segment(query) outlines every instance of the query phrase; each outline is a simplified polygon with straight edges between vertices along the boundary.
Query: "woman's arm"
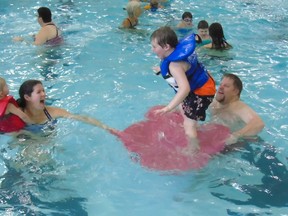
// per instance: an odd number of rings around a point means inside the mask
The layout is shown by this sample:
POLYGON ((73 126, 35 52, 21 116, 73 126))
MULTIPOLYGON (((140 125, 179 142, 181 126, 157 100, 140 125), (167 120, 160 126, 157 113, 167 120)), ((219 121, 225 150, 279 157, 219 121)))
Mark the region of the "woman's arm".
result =
POLYGON ((48 37, 48 34, 47 29, 42 27, 38 33, 38 34, 35 35, 35 39, 33 44, 39 46, 37 45, 41 45, 45 43, 48 39, 47 35, 48 37))
POLYGON ((32 124, 33 123, 32 121, 27 114, 23 112, 20 108, 16 107, 14 104, 10 103, 9 103, 7 107, 6 111, 8 111, 8 112, 18 116, 20 118, 26 123, 28 124, 32 124))
POLYGON ((104 124, 98 120, 91 117, 84 116, 80 115, 73 114, 64 109, 55 107, 47 107, 48 112, 49 112, 52 117, 53 118, 57 119, 58 118, 68 118, 73 119, 84 122, 85 123, 90 124, 96 126, 105 130, 109 130, 109 131, 113 130, 113 129, 104 124))

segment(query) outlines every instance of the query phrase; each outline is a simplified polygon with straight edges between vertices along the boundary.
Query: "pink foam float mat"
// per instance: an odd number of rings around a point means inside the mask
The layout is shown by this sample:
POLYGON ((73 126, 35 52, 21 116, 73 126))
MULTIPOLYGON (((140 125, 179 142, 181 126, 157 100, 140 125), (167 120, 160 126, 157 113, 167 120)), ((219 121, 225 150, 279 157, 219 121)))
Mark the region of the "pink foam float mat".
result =
POLYGON ((199 152, 193 155, 185 154, 181 150, 186 147, 188 143, 183 126, 183 118, 178 111, 171 112, 163 115, 159 115, 154 113, 155 110, 161 108, 161 106, 157 106, 150 109, 145 116, 145 120, 135 123, 130 126, 123 131, 111 132, 120 139, 128 150, 138 156, 137 161, 143 166, 153 170, 170 171, 186 171, 194 169, 199 169, 203 167, 208 163, 212 156, 223 150, 225 146, 225 140, 230 136, 230 129, 222 125, 213 123, 200 125, 198 132, 198 137, 200 144, 200 148, 199 152))

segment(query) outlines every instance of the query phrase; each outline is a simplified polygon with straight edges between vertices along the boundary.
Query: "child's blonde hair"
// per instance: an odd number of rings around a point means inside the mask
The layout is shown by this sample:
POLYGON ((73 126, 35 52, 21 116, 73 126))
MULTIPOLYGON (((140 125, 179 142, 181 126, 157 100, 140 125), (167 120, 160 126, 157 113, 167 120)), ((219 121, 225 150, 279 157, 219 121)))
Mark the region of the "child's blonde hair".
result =
POLYGON ((129 17, 135 17, 135 12, 140 9, 141 11, 141 6, 140 2, 136 1, 129 1, 126 7, 126 10, 129 17))
POLYGON ((4 78, 0 77, 0 91, 2 91, 6 82, 4 78))

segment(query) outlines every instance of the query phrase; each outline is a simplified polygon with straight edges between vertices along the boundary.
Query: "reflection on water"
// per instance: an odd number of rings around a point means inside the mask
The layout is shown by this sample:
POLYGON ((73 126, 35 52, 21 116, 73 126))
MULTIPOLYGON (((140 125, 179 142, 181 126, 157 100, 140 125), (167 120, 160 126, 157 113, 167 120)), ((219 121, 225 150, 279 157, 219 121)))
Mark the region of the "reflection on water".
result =
MULTIPOLYGON (((216 53, 212 50, 198 51, 199 59, 212 74, 217 85, 224 73, 235 73, 241 77, 244 85, 242 99, 257 111, 266 123, 268 130, 261 133, 261 137, 277 149, 271 148, 263 143, 242 147, 212 159, 206 168, 177 176, 147 171, 138 164, 131 162, 130 157, 135 161, 142 160, 140 155, 130 155, 122 145, 107 133, 101 134, 98 129, 78 122, 63 122, 59 120, 57 135, 53 134, 38 139, 24 136, 19 140, 7 141, 2 134, 0 140, 0 183, 0 215, 9 212, 21 215, 56 215, 69 215, 111 215, 163 215, 167 216, 184 215, 199 215, 203 216, 220 215, 254 215, 263 208, 267 214, 287 206, 287 184, 287 164, 280 156, 286 154, 287 138, 287 32, 287 7, 282 0, 269 1, 265 0, 225 1, 186 1, 171 0, 165 9, 156 13, 146 12, 140 17, 138 31, 120 30, 118 27, 127 14, 122 8, 127 2, 95 0, 80 1, 71 0, 31 1, 2 0, 0 10, 0 61, 3 75, 11 84, 11 92, 17 99, 19 86, 25 79, 43 79, 49 98, 48 104, 62 107, 74 113, 83 113, 98 118, 112 127, 125 128, 142 118, 149 107, 166 103, 171 99, 172 93, 164 81, 154 76, 151 67, 159 63, 159 59, 151 52, 150 35, 156 28, 167 24, 175 27, 184 11, 189 10, 193 13, 194 31, 199 20, 206 19, 210 23, 218 20, 224 27, 228 42, 234 47, 226 53, 216 53), (37 47, 21 43, 11 43, 11 37, 22 34, 27 36, 40 30, 34 16, 35 9, 42 4, 51 7, 55 22, 63 32, 65 43, 60 47, 37 47), (193 183, 189 191, 181 193, 193 183), (216 206, 209 212, 211 204, 216 206), (61 151, 60 146, 65 150, 65 154, 61 151), (176 203, 174 197, 179 197, 176 203), (55 135, 56 139, 50 138, 55 135)), ((189 32, 181 32, 183 36, 189 32)))
MULTIPOLYGON (((244 175, 240 180, 240 175, 237 177, 216 183, 211 189, 211 194, 218 198, 232 203, 236 205, 252 205, 260 208, 281 207, 288 207, 288 171, 285 162, 280 161, 278 152, 276 148, 262 141, 256 144, 250 143, 242 143, 245 147, 238 148, 242 160, 241 164, 245 161, 248 162, 249 169, 255 169, 254 176, 261 175, 260 182, 253 184, 253 180, 247 181, 243 180, 244 175), (255 171, 260 173, 256 175, 255 171)), ((234 153, 230 152, 229 154, 237 154, 234 148, 234 153)), ((249 180, 249 174, 245 177, 249 180)), ((232 210, 230 215, 234 215, 232 210)))
POLYGON ((59 64, 63 58, 62 54, 63 52, 61 49, 60 45, 59 47, 45 47, 45 49, 41 49, 40 52, 42 52, 37 54, 38 58, 36 59, 35 66, 39 72, 44 78, 45 80, 49 80, 57 78, 59 75, 57 69, 58 69, 57 64, 59 64))
POLYGON ((9 212, 20 213, 23 215, 76 215, 88 215, 84 207, 86 199, 82 197, 78 197, 76 192, 67 186, 67 180, 65 177, 65 171, 59 166, 57 161, 53 159, 53 155, 56 154, 56 147, 50 144, 51 142, 51 137, 45 141, 43 138, 41 143, 39 139, 27 139, 21 142, 15 139, 6 149, 1 149, 1 157, 7 170, 0 178, 1 182, 0 187, 0 211, 8 214, 9 212), (16 149, 15 157, 8 156, 10 151, 15 151, 16 149))

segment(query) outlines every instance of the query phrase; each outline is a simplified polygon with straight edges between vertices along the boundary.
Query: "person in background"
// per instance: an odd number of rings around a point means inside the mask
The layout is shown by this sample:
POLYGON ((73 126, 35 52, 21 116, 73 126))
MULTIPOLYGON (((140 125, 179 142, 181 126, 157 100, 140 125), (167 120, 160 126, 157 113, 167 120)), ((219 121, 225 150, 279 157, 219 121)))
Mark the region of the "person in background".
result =
POLYGON ((193 26, 193 17, 192 13, 188 12, 184 12, 182 15, 182 19, 180 23, 177 26, 177 28, 192 28, 193 26))
POLYGON ((196 41, 198 46, 202 46, 208 44, 210 44, 212 42, 211 38, 209 34, 209 25, 207 21, 206 20, 202 20, 198 22, 197 28, 198 34, 196 36, 196 41))
POLYGON ((162 8, 163 8, 163 7, 160 2, 159 0, 150 0, 150 3, 149 4, 144 6, 144 9, 147 10, 151 10, 153 12, 157 11, 157 9, 162 8))
POLYGON ((121 28, 127 28, 131 29, 135 28, 136 25, 138 25, 138 17, 141 15, 142 11, 140 2, 133 0, 134 1, 129 1, 126 7, 126 12, 127 10, 128 17, 123 20, 121 28))
MULTIPOLYGON (((62 43, 63 42, 63 38, 62 37, 61 32, 55 24, 53 23, 52 18, 52 14, 49 8, 45 7, 40 7, 37 11, 37 20, 41 28, 38 33, 34 36, 34 40, 33 44, 38 46, 39 45, 44 45, 42 44, 49 45, 58 45, 62 43)), ((14 41, 24 41, 24 38, 20 37, 16 37, 15 36, 14 41)))
POLYGON ((221 24, 216 22, 217 23, 212 23, 209 27, 209 34, 212 40, 212 42, 206 45, 203 46, 206 48, 207 48, 219 50, 226 50, 232 48, 232 46, 227 42, 225 38, 223 29, 221 24))
POLYGON ((19 95, 20 97, 17 102, 23 111, 32 121, 34 125, 29 125, 25 129, 31 132, 37 132, 42 131, 46 128, 53 129, 55 125, 58 118, 68 118, 78 120, 101 128, 109 131, 113 130, 99 121, 93 118, 84 116, 78 115, 73 114, 64 109, 56 107, 48 106, 45 105, 46 94, 43 86, 41 81, 37 80, 27 80, 20 86, 19 91, 19 95))
POLYGON ((166 107, 154 111, 157 114, 165 114, 179 107, 179 108, 184 119, 184 130, 189 140, 189 144, 185 150, 189 154, 194 154, 199 150, 199 146, 197 136, 197 121, 204 121, 206 117, 206 111, 213 98, 216 91, 214 80, 203 65, 199 62, 195 50, 196 44, 195 39, 195 35, 193 34, 178 42, 178 39, 176 34, 170 27, 166 26, 158 29, 152 33, 151 38, 152 51, 161 59, 160 72, 163 77, 174 90, 176 94, 166 107))
POLYGON ((264 123, 257 113, 250 107, 242 101, 240 99, 241 92, 243 87, 242 82, 238 76, 234 74, 227 73, 223 75, 222 79, 215 97, 213 101, 209 106, 209 111, 211 114, 211 121, 224 124, 230 128, 233 133, 232 133, 231 137, 227 140, 226 144, 231 144, 236 143, 238 139, 244 138, 252 138, 256 136, 265 127, 264 123))
POLYGON ((16 101, 13 97, 9 95, 9 89, 7 84, 4 78, 0 77, 0 133, 16 132, 24 128, 25 124, 26 123, 30 124, 32 122, 28 116, 20 109, 16 101))

